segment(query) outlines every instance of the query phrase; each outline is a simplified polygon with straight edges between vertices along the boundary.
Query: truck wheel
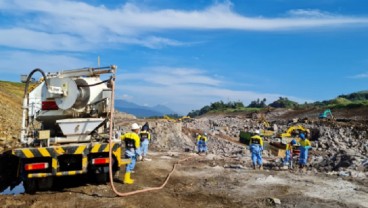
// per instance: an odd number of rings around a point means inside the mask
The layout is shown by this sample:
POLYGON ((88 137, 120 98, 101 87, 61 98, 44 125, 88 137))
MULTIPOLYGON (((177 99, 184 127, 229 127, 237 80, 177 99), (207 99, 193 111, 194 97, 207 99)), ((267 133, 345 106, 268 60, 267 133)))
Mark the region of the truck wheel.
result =
POLYGON ((99 184, 106 184, 107 180, 108 180, 108 176, 107 173, 99 173, 95 175, 96 179, 96 183, 99 184))
POLYGON ((26 193, 30 194, 34 194, 37 190, 37 181, 34 179, 25 179, 23 182, 24 188, 26 193))
POLYGON ((109 176, 108 175, 108 171, 104 171, 105 167, 101 167, 97 168, 94 172, 92 176, 93 181, 97 183, 98 184, 106 184, 107 181, 109 176))
POLYGON ((38 182, 38 186, 39 190, 43 191, 50 190, 52 188, 53 184, 53 177, 46 177, 44 178, 39 178, 37 182, 38 182))

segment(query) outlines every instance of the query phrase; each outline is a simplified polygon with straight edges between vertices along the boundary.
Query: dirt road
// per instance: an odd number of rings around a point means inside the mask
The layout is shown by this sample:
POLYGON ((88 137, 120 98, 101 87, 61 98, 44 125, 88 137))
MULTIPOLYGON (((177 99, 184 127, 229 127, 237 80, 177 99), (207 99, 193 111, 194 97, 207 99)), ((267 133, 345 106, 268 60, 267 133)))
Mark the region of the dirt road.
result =
MULTIPOLYGON (((287 171, 251 170, 246 163, 239 164, 239 160, 235 158, 219 158, 212 155, 198 156, 191 160, 181 163, 164 189, 123 198, 115 196, 109 185, 98 185, 90 184, 83 177, 77 178, 63 178, 56 182, 54 191, 38 192, 34 195, 23 194, 15 195, 0 195, 0 202, 3 207, 29 207, 33 208, 52 207, 133 207, 240 207, 329 207, 333 208, 340 207, 368 207, 368 181, 348 181, 334 176, 318 175, 310 172, 306 173, 292 173, 287 171), (223 167, 227 164, 237 164, 242 168, 236 169, 223 167), (281 204, 275 204, 279 199, 281 204), (278 198, 273 200, 270 198, 278 198)), ((139 162, 132 177, 137 181, 132 185, 126 185, 115 181, 118 191, 125 192, 161 185, 172 166, 178 159, 188 157, 189 153, 157 153, 151 153, 152 161, 139 162)))

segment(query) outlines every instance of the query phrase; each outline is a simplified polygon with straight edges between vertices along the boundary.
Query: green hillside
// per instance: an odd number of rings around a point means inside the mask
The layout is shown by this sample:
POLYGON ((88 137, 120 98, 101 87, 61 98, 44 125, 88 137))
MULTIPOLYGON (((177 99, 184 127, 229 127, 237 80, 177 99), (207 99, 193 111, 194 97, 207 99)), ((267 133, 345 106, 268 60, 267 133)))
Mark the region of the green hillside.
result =
POLYGON ((215 102, 200 109, 191 111, 188 116, 194 117, 202 115, 209 113, 220 113, 243 112, 257 112, 263 109, 270 108, 278 108, 297 109, 324 108, 322 109, 328 108, 332 109, 336 108, 343 109, 349 109, 363 107, 368 107, 368 91, 361 91, 343 95, 339 95, 334 99, 322 101, 317 101, 312 103, 308 103, 300 104, 294 101, 290 100, 286 97, 281 97, 277 100, 273 102, 268 105, 265 104, 266 99, 258 99, 252 102, 246 107, 241 101, 234 102, 230 102, 226 103, 222 101, 215 102))
POLYGON ((25 84, 21 83, 4 81, 0 81, 0 94, 1 98, 0 101, 0 138, 7 140, 13 137, 18 137, 21 125, 22 105, 22 100, 24 88, 25 84))

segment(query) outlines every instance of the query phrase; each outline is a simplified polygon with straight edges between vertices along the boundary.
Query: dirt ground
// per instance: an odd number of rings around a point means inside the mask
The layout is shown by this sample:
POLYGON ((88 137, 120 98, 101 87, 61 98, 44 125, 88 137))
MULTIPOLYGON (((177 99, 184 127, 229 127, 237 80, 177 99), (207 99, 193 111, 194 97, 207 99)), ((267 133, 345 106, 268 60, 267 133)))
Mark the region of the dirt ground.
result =
POLYGON ((183 153, 151 152, 150 157, 152 161, 139 162, 132 177, 136 183, 132 185, 125 185, 118 181, 114 183, 118 191, 127 192, 161 185, 175 162, 182 158, 194 157, 187 161, 180 163, 168 183, 163 189, 126 197, 117 197, 113 192, 109 184, 103 185, 95 185, 88 182, 85 177, 59 178, 52 191, 38 192, 33 195, 26 194, 10 195, 0 195, 1 207, 11 208, 22 207, 38 208, 47 207, 76 207, 80 208, 99 207, 129 207, 133 208, 140 207, 194 207, 260 207, 304 207, 308 208, 315 207, 329 207, 333 208, 346 207, 368 207, 368 181, 346 179, 309 172, 305 173, 284 171, 252 170, 248 163, 242 164, 244 168, 237 169, 231 168, 224 168, 225 164, 239 164, 239 160, 228 158, 218 158, 213 155, 201 156, 191 153, 183 153), (275 203, 278 199, 280 200, 280 204, 275 203))

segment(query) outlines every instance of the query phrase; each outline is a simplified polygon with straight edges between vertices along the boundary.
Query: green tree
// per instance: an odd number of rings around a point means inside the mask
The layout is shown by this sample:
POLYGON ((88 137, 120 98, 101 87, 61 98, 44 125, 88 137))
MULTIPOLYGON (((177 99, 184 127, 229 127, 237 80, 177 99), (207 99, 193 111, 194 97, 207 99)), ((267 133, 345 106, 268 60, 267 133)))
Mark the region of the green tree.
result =
POLYGON ((300 105, 297 102, 289 100, 287 97, 279 97, 279 99, 268 105, 271 107, 278 108, 292 108, 297 107, 300 105))
POLYGON ((250 101, 252 102, 246 107, 253 108, 263 108, 267 106, 266 103, 266 98, 263 98, 261 101, 258 97, 258 99, 254 101, 250 101))

